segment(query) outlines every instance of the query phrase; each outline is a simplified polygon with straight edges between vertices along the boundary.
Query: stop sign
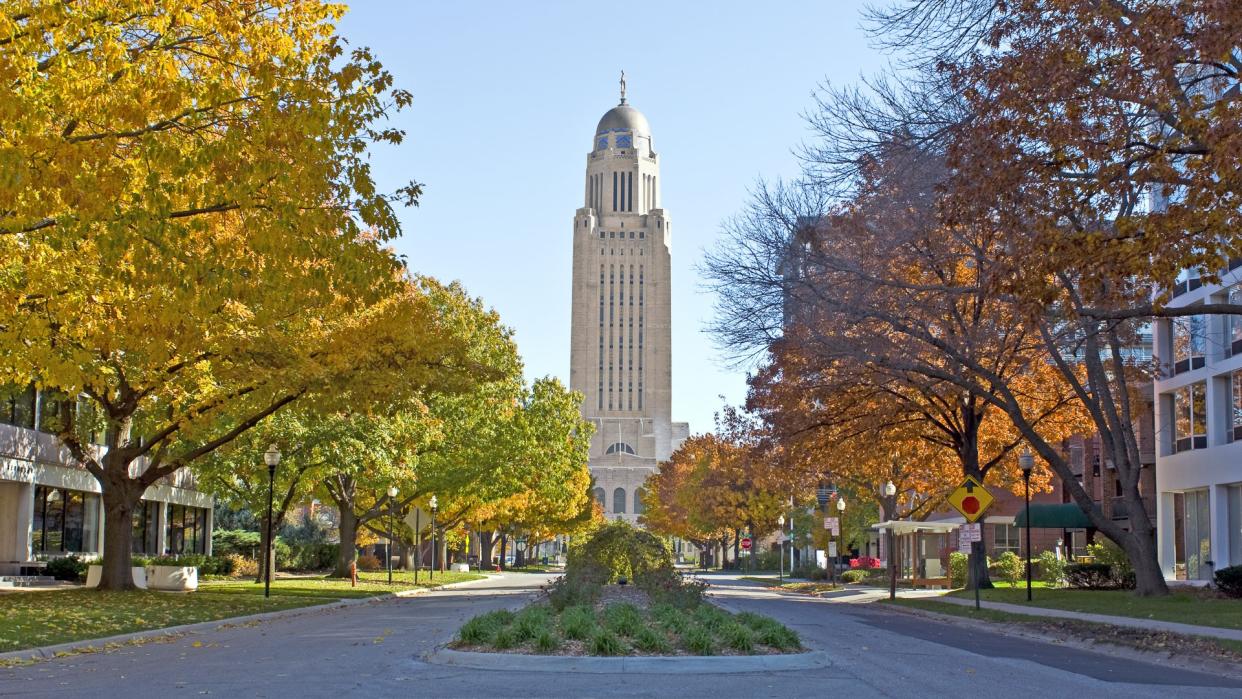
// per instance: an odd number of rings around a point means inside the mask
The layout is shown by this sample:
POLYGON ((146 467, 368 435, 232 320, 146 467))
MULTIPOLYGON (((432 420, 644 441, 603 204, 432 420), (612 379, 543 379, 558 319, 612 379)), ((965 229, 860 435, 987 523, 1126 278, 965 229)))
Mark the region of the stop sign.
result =
POLYGON ((752 544, 752 540, 748 537, 741 539, 740 545, 742 549, 746 550, 750 549, 752 544))

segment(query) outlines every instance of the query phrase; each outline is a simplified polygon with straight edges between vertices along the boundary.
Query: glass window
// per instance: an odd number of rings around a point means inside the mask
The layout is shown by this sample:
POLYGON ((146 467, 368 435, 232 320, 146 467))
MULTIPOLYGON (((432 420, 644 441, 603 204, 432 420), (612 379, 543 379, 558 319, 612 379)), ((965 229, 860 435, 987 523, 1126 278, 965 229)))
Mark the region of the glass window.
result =
MULTIPOLYGON (((1231 349, 1231 354, 1237 354, 1242 353, 1242 315, 1233 315, 1228 317, 1229 321, 1229 338, 1231 349)), ((1242 286, 1238 286, 1230 290, 1228 300, 1232 304, 1242 304, 1242 286)))
POLYGON ((1174 395, 1174 408, 1175 452, 1207 448, 1206 382, 1197 382, 1177 390, 1174 395))
POLYGON ((29 428, 34 428, 35 404, 35 389, 32 383, 24 387, 10 384, 11 385, 0 385, 0 423, 4 423, 29 428))
POLYGON ((626 513, 626 491, 622 488, 616 488, 613 493, 613 513, 626 513))
POLYGON ((1242 440, 1242 369, 1236 370, 1232 373, 1232 434, 1234 440, 1242 440))
POLYGON ((1019 552, 1020 542, 1017 528, 1011 524, 994 524, 994 543, 993 547, 994 553, 998 554, 1005 551, 1010 551, 1019 552))
POLYGON ((1197 315, 1174 319, 1171 323, 1175 364, 1174 373, 1179 373, 1203 367, 1205 362, 1207 339, 1206 335, 1207 327, 1206 317, 1202 315, 1197 315))
POLYGON ((603 488, 598 487, 593 490, 593 494, 596 500, 599 504, 602 509, 606 506, 605 501, 605 492, 603 488))
POLYGON ((98 551, 98 535, 99 497, 95 494, 81 491, 53 488, 46 486, 36 486, 34 497, 34 512, 31 541, 33 553, 92 553, 98 551))

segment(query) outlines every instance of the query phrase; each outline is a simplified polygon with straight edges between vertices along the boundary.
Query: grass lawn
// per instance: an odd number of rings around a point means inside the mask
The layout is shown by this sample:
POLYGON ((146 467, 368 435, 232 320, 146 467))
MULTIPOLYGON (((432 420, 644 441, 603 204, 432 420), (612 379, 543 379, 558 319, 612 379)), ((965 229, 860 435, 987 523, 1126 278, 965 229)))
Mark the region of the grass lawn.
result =
MULTIPOLYGON (((259 613, 322 604, 338 599, 364 597, 415 588, 412 572, 394 571, 394 585, 388 586, 386 573, 361 573, 358 587, 351 588, 348 580, 317 578, 280 578, 272 582, 272 598, 263 598, 263 585, 247 581, 204 581, 196 593, 165 593, 150 591, 104 592, 83 589, 0 594, 0 652, 11 651, 206 621, 213 621, 259 613)), ((485 577, 474 573, 437 573, 433 581, 423 572, 416 587, 427 587, 485 577)))
MULTIPOLYGON (((882 599, 883 603, 987 622, 1010 624, 1043 632, 1067 633, 1071 636, 1158 652, 1177 652, 1194 657, 1209 657, 1230 662, 1242 662, 1242 642, 1228 640, 1147 631, 1073 620, 1050 619, 987 609, 977 609, 938 601, 933 598, 911 599, 900 598, 892 601, 882 599)), ((1113 591, 1076 591, 1069 592, 1087 592, 1096 593, 1113 591)))
MULTIPOLYGON (((1242 600, 1225 599, 1194 591, 1178 590, 1166 597, 1150 598, 1137 597, 1130 591, 1119 590, 1113 591, 1044 588, 1035 591, 1033 603, 1026 602, 1024 585, 1016 588, 1005 587, 981 591, 981 598, 990 601, 1099 614, 1158 620, 1224 628, 1242 629, 1242 600)), ((957 590, 950 593, 954 597, 973 599, 973 591, 957 590)))
MULTIPOLYGON (((358 586, 352 587, 348 579, 322 577, 278 578, 272 582, 272 595, 289 597, 335 599, 368 597, 403 590, 431 587, 447 584, 480 579, 487 576, 476 573, 445 572, 435 574, 434 578, 429 577, 427 571, 420 571, 416 586, 413 571, 393 571, 393 585, 387 584, 387 571, 375 572, 360 572, 358 586)), ((263 596, 264 586, 249 580, 214 580, 200 583, 199 593, 263 596)))

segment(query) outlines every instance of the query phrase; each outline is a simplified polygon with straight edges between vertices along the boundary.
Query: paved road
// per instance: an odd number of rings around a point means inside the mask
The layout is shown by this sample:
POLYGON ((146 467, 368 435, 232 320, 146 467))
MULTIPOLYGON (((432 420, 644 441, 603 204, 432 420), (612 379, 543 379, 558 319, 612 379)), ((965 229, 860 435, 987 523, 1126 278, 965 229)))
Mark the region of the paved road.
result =
POLYGON ((1242 683, 1058 646, 976 631, 862 605, 835 604, 806 597, 776 594, 732 578, 712 578, 722 603, 773 615, 798 630, 808 644, 828 651, 835 665, 818 671, 711 676, 697 675, 581 675, 483 671, 426 664, 417 658, 449 638, 464 619, 492 608, 519 606, 547 577, 512 573, 458 589, 187 636, 176 641, 62 659, 0 671, 0 696, 121 697, 227 696, 232 697, 317 697, 365 695, 371 697, 508 696, 741 697, 829 696, 839 691, 850 697, 1176 697, 1242 695, 1242 683))

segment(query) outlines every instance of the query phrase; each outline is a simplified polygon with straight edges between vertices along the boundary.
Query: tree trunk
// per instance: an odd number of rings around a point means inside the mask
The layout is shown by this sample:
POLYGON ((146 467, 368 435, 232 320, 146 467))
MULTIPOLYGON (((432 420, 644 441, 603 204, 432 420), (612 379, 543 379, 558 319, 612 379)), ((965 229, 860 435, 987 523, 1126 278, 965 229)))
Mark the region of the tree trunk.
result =
POLYGON ((132 531, 133 513, 144 489, 126 477, 118 481, 101 483, 101 499, 105 512, 103 558, 99 590, 127 590, 135 588, 132 575, 132 531))
POLYGON ((733 551, 734 559, 734 569, 740 569, 740 530, 735 529, 734 532, 733 551))
POLYGON ((499 566, 502 570, 507 570, 507 565, 506 560, 508 539, 507 534, 502 534, 500 538, 500 543, 499 566))
MULTIPOLYGON (((990 589, 994 587, 989 575, 984 541, 974 541, 971 545, 971 556, 968 568, 968 581, 967 588, 973 590, 977 585, 979 589, 990 589)), ((913 562, 915 567, 915 577, 917 577, 917 560, 913 562)))
POLYGON ((1142 597, 1157 596, 1169 595, 1169 589, 1157 556, 1155 536, 1150 534, 1145 536, 1141 533, 1135 532, 1128 536, 1123 548, 1131 563, 1135 577, 1135 594, 1142 597))
POLYGON ((492 568, 492 558, 496 539, 494 532, 488 531, 479 533, 480 551, 480 567, 492 568))
POLYGON ((358 521, 352 507, 338 507, 339 513, 339 525, 340 541, 337 565, 333 573, 334 577, 348 577, 350 573, 350 567, 355 557, 358 521))

